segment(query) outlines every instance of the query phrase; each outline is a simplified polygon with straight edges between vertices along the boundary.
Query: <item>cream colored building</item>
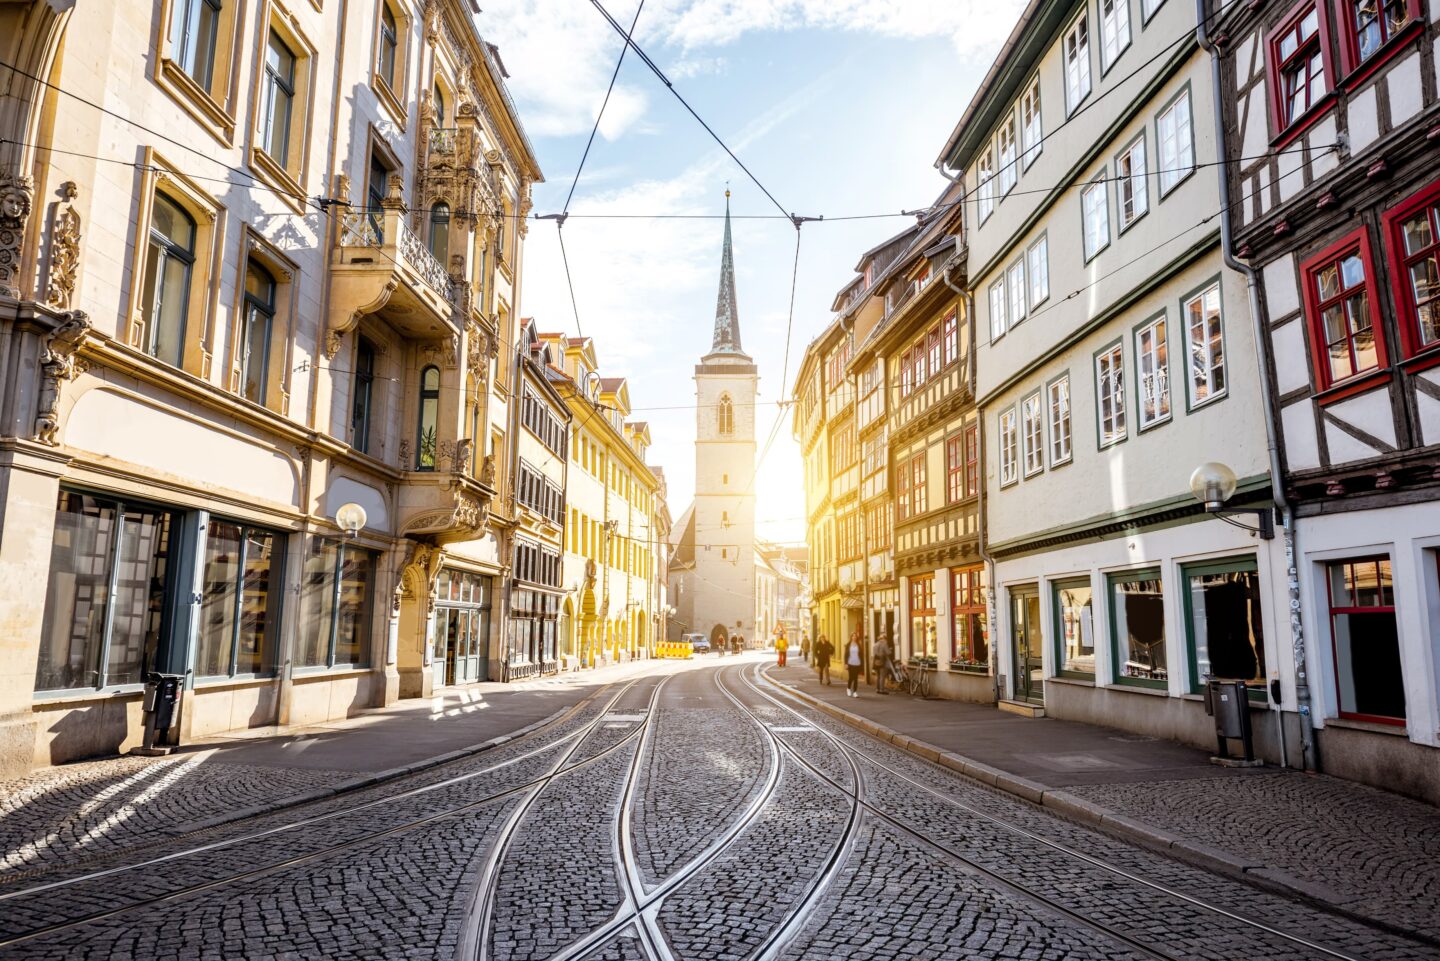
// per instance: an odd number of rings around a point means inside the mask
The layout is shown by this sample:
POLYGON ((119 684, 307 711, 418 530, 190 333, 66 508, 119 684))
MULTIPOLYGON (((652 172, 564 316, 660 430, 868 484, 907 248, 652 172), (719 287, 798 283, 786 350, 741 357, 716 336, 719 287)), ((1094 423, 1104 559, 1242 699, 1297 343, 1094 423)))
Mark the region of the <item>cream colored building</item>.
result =
POLYGON ((154 4, 81 4, 36 0, 0 4, 0 53, 8 63, 0 126, 0 524, 0 765, 9 771, 132 746, 141 738, 141 675, 155 669, 185 675, 185 701, 174 736, 185 739, 234 728, 320 721, 469 678, 500 677, 499 591, 514 562, 511 443, 518 424, 514 343, 529 188, 541 175, 503 84, 504 71, 469 0, 362 0, 358 2, 161 0, 154 4), (346 502, 363 506, 368 522, 353 538, 343 537, 334 517, 346 502))

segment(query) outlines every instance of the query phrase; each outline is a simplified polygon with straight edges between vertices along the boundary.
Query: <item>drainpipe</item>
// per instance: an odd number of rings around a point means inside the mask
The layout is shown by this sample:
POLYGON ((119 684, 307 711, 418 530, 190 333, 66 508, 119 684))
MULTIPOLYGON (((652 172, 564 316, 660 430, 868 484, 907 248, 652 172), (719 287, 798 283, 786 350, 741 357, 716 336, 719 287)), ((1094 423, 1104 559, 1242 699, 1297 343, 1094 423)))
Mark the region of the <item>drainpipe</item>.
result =
MULTIPOLYGON (((1225 265, 1245 276, 1257 359, 1274 506, 1284 537, 1287 572, 1292 650, 1296 678, 1295 688, 1302 749, 1301 768, 1308 771, 1320 771, 1320 765, 1314 738, 1299 585, 1297 535, 1294 514, 1285 497, 1271 387, 1264 357, 1265 335, 1259 299, 1259 282, 1255 269, 1235 256, 1230 208, 1228 161, 1217 164, 1220 200, 1222 254, 1225 265)), ((1219 105, 1223 102, 1220 53, 1207 33, 1207 0, 1196 0, 1197 44, 1211 55, 1213 110, 1218 157, 1223 161, 1226 155, 1224 121, 1219 105)), ((1288 766, 1281 711, 1276 710, 1283 766, 1288 766)))

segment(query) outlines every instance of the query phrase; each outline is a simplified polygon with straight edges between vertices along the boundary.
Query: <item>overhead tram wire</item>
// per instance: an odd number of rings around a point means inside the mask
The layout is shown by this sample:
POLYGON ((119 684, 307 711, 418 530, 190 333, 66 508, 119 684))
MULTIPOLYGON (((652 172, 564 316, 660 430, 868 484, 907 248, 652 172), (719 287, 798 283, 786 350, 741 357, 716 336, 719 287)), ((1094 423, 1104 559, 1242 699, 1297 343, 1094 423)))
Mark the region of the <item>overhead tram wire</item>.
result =
POLYGON ((623 35, 625 42, 622 46, 606 91, 584 150, 562 209, 562 215, 567 214, 582 172, 615 86, 635 29, 646 0, 640 0, 630 27, 623 35))

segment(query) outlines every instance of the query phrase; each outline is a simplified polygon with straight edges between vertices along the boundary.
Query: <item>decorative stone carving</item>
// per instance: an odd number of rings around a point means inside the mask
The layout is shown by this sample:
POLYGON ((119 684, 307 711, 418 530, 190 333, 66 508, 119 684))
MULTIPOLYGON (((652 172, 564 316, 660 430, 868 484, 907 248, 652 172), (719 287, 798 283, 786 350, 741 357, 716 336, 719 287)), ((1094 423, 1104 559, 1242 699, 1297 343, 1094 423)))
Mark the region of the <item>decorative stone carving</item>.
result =
POLYGON ((441 356, 444 367, 453 369, 458 366, 461 334, 455 333, 441 341, 441 356))
POLYGON ((58 446, 59 411, 64 385, 77 374, 75 355, 90 329, 87 313, 75 309, 66 313, 62 322, 50 335, 46 343, 46 348, 40 359, 41 377, 33 438, 44 445, 58 446))
POLYGON ((471 322, 467 328, 467 359, 469 372, 483 382, 487 379, 489 367, 489 338, 483 328, 477 323, 471 322))
POLYGON ((489 516, 488 501, 484 502, 457 487, 452 492, 451 505, 439 509, 422 511, 409 519, 403 526, 402 533, 411 534, 432 534, 450 537, 458 534, 464 537, 472 536, 484 528, 489 516))
POLYGON ((62 201, 56 205, 52 222, 47 275, 46 304, 63 310, 69 310, 73 304, 80 254, 81 219, 73 204, 78 191, 74 181, 66 181, 60 188, 62 201))
POLYGON ((490 454, 485 457, 482 464, 479 481, 483 486, 494 488, 496 477, 496 464, 494 455, 490 454))
POLYGON ((461 438, 456 445, 452 470, 456 473, 463 473, 470 463, 475 441, 471 438, 461 438))
POLYGON ((437 466, 440 471, 454 471, 456 448, 454 442, 446 440, 438 442, 436 456, 437 466))
POLYGON ((400 440, 398 453, 400 464, 401 470, 410 470, 409 466, 411 459, 411 447, 409 438, 403 438, 400 440))
POLYGON ((333 329, 326 331, 324 354, 327 361, 333 360, 338 353, 341 347, 343 339, 343 332, 333 329))
POLYGON ((30 177, 9 174, 0 174, 0 295, 20 298, 20 291, 18 286, 21 254, 26 224, 32 208, 33 186, 30 177))

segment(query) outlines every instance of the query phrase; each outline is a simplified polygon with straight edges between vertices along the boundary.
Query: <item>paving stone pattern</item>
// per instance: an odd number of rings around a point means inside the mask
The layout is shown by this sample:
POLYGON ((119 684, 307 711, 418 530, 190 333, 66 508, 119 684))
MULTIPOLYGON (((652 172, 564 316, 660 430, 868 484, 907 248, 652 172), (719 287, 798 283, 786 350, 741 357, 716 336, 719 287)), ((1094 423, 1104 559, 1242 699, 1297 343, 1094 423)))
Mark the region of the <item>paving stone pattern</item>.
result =
POLYGON ((583 961, 648 961, 639 943, 638 936, 633 933, 633 928, 628 930, 587 955, 583 961))

